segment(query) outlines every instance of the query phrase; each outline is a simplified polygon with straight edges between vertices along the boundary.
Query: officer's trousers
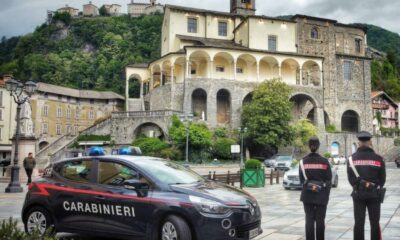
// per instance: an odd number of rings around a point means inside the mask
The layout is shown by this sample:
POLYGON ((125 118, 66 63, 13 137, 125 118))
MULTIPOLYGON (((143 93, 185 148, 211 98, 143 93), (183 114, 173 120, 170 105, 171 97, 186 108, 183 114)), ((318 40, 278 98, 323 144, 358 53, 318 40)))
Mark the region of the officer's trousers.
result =
POLYGON ((325 218, 327 209, 327 205, 322 205, 308 204, 304 203, 304 208, 306 216, 306 240, 324 240, 325 232, 325 218))
POLYGON ((364 233, 364 229, 366 213, 366 209, 368 209, 369 218, 370 222, 371 230, 371 240, 382 240, 381 231, 379 223, 380 219, 380 212, 381 206, 380 199, 375 199, 361 200, 353 197, 354 207, 354 216, 355 220, 354 233, 354 240, 365 240, 364 233))

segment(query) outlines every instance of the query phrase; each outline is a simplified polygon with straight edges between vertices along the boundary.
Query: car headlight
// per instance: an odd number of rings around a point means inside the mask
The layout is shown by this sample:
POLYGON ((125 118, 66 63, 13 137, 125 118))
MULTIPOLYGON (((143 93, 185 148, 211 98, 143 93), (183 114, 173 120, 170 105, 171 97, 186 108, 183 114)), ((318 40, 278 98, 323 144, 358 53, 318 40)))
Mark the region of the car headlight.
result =
POLYGON ((289 180, 288 179, 288 177, 286 173, 285 172, 283 179, 285 181, 289 180))
POLYGON ((218 202, 211 200, 195 196, 189 196, 190 200, 198 211, 203 214, 220 215, 225 215, 230 213, 231 209, 227 206, 218 202))

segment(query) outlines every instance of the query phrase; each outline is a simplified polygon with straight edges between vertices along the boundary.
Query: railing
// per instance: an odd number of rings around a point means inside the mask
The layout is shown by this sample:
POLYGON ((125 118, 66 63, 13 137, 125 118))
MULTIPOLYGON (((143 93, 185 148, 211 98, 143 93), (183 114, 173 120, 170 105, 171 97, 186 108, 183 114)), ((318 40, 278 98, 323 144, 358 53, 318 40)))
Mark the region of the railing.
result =
POLYGON ((46 152, 51 148, 56 145, 62 140, 67 137, 65 136, 67 135, 63 135, 52 143, 48 145, 39 151, 36 155, 36 157, 41 158, 39 157, 43 157, 41 155, 46 152))
POLYGON ((50 161, 59 160, 61 160, 65 158, 65 151, 68 147, 70 145, 77 140, 79 136, 76 136, 70 140, 61 147, 54 152, 50 155, 50 161))
POLYGON ((170 110, 161 110, 159 111, 146 111, 126 112, 116 112, 112 113, 112 118, 136 118, 155 117, 170 117, 170 116, 182 114, 182 112, 170 110))
POLYGON ((101 121, 81 131, 80 132, 79 134, 90 132, 92 130, 94 130, 105 125, 109 123, 111 119, 111 116, 108 117, 101 121))

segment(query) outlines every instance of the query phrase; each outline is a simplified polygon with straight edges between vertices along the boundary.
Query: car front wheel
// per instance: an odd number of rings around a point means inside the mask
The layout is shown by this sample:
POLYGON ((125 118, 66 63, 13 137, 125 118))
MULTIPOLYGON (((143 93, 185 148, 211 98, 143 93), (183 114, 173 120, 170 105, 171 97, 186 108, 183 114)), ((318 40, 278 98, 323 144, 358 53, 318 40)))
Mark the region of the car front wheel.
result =
POLYGON ((191 240, 192 238, 191 232, 189 227, 185 220, 180 217, 173 215, 169 216, 169 218, 168 216, 162 224, 161 231, 161 240, 191 240))
MULTIPOLYGON (((49 228, 53 226, 53 222, 50 215, 48 211, 41 207, 33 207, 27 212, 26 217, 24 223, 25 228, 25 232, 29 234, 35 233, 39 233, 41 236, 45 235, 49 228)), ((49 232, 52 233, 54 232, 49 232)))

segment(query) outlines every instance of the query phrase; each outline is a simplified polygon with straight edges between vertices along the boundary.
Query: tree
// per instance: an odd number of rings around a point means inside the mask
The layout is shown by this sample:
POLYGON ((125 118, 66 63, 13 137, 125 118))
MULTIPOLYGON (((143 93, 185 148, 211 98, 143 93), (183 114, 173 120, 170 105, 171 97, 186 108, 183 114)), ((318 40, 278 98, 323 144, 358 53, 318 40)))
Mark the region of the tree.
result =
POLYGON ((308 141, 312 136, 316 136, 318 132, 318 128, 314 125, 307 119, 303 119, 299 121, 293 126, 295 134, 294 145, 296 149, 296 153, 303 153, 307 152, 308 148, 308 141))
POLYGON ((109 15, 104 5, 100 7, 99 11, 99 15, 104 16, 109 16, 109 15))
POLYGON ((289 101, 291 90, 288 85, 277 79, 272 79, 274 80, 265 81, 255 89, 252 101, 249 103, 243 106, 242 121, 244 126, 248 129, 246 137, 252 139, 256 143, 261 145, 280 146, 287 146, 293 141, 293 128, 288 124, 291 119, 291 111, 292 105, 290 101, 289 101))

